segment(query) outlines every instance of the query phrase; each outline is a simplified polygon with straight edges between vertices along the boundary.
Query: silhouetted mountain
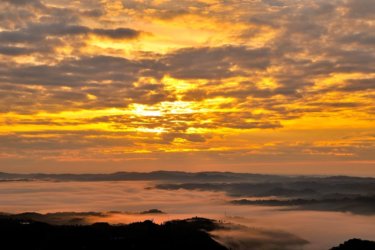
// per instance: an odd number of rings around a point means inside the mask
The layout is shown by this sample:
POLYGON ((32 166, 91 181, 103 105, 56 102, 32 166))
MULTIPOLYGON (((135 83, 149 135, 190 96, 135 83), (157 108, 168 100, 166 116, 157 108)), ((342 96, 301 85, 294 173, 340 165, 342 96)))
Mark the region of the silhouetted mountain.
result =
POLYGON ((339 245, 339 246, 331 248, 331 250, 374 250, 375 248, 375 242, 373 241, 364 240, 358 239, 351 239, 339 245))
POLYGON ((227 250, 227 248, 221 245, 210 237, 208 232, 219 227, 214 221, 202 218, 195 218, 184 220, 169 221, 161 225, 156 224, 151 221, 147 221, 125 225, 110 225, 107 223, 96 223, 92 225, 69 225, 51 225, 46 223, 33 221, 8 218, 4 214, 0 220, 0 229, 1 249, 48 250, 52 249, 57 250, 76 250, 80 249, 101 250, 117 250, 122 249, 145 250, 159 249, 170 250, 191 250, 195 249, 216 250, 227 250))
POLYGON ((155 171, 147 173, 137 172, 119 172, 107 174, 45 174, 41 173, 31 174, 20 174, 0 172, 0 181, 12 181, 39 180, 62 181, 116 181, 139 180, 155 180, 183 182, 193 182, 202 181, 206 182, 227 181, 233 182, 238 181, 255 181, 253 182, 290 178, 285 176, 240 173, 224 172, 200 172, 194 173, 178 171, 155 171))
MULTIPOLYGON (((238 250, 257 249, 275 249, 290 250, 299 249, 309 242, 293 234, 279 230, 259 228, 195 217, 190 219, 169 221, 161 225, 154 224, 152 221, 148 221, 126 225, 121 224, 112 226, 105 222, 92 224, 92 217, 106 221, 108 215, 123 212, 114 211, 110 212, 63 212, 42 214, 38 213, 6 214, 0 214, 0 238, 4 244, 0 246, 7 250, 16 249, 30 249, 34 250, 36 245, 43 245, 42 250, 59 243, 67 237, 67 242, 61 243, 69 249, 84 249, 82 248, 72 248, 73 241, 78 238, 78 246, 84 246, 88 249, 96 250, 95 246, 103 246, 107 241, 109 246, 114 246, 114 248, 101 248, 106 250, 117 249, 174 249, 192 249, 217 250, 234 249, 238 250), (29 248, 17 248, 25 245, 16 241, 30 241, 29 248), (12 241, 16 242, 14 247, 8 246, 12 241), (140 241, 151 241, 148 243, 137 243, 140 241), (88 248, 94 244, 95 248, 88 248), (151 248, 145 248, 151 245, 151 248)), ((49 249, 61 249, 52 247, 49 249)))

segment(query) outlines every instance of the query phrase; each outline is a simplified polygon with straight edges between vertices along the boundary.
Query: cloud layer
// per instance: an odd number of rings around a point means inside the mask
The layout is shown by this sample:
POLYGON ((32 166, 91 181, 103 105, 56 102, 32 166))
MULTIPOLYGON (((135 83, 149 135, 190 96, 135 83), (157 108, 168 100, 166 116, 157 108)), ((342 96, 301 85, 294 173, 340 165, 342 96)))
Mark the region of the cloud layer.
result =
MULTIPOLYGON (((327 3, 315 0, 301 2, 288 0, 262 1, 147 1, 87 1, 71 2, 62 0, 34 1, 1 1, 0 6, 0 165, 8 171, 63 171, 49 166, 62 166, 70 171, 76 171, 74 165, 83 162, 93 170, 106 168, 105 159, 114 161, 110 171, 126 167, 133 170, 153 165, 154 169, 171 168, 183 158, 188 159, 198 168, 228 169, 235 165, 242 170, 249 170, 248 166, 279 161, 281 166, 299 163, 303 166, 322 160, 326 162, 324 168, 352 162, 368 166, 374 165, 375 138, 373 131, 375 87, 374 65, 373 6, 371 1, 338 0, 327 3)), ((367 167, 366 174, 375 175, 374 171, 367 167)))

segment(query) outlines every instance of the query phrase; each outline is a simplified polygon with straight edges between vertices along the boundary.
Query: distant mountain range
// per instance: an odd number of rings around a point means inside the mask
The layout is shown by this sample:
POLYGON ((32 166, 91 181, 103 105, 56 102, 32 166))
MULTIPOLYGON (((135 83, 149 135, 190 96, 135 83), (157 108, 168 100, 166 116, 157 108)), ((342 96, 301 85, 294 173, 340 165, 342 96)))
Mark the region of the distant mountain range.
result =
POLYGON ((273 175, 252 174, 246 173, 220 172, 199 172, 195 173, 178 171, 155 171, 153 172, 120 172, 105 174, 52 174, 38 173, 26 174, 8 173, 0 172, 0 181, 25 180, 41 180, 64 181, 115 181, 148 180, 155 180, 188 181, 262 181, 278 179, 284 179, 289 177, 273 175))
POLYGON ((168 171, 154 171, 152 172, 120 172, 104 174, 57 174, 35 173, 25 174, 0 172, 0 181, 31 180, 41 180, 64 181, 119 181, 142 180, 164 180, 189 182, 208 181, 216 182, 219 181, 242 182, 257 182, 294 181, 298 179, 302 181, 325 180, 330 181, 354 181, 358 182, 369 181, 374 181, 375 178, 365 177, 337 176, 300 176, 278 175, 255 174, 247 173, 221 172, 198 172, 168 171))

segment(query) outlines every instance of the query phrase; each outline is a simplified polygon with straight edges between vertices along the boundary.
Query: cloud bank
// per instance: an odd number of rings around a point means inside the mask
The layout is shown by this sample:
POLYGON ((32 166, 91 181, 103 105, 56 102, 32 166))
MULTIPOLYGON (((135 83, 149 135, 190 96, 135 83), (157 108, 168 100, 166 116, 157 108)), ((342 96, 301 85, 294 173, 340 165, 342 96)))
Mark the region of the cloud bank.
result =
POLYGON ((367 175, 375 175, 371 167, 374 163, 373 104, 375 95, 374 70, 373 5, 371 1, 338 0, 327 3, 315 0, 301 2, 289 0, 267 1, 162 1, 89 1, 71 2, 62 0, 42 1, 27 1, 17 0, 0 3, 0 160, 1 166, 8 171, 28 172, 37 171, 59 172, 62 168, 73 170, 80 164, 90 171, 107 167, 105 161, 111 161, 109 172, 125 168, 133 170, 141 168, 172 169, 175 164, 190 159, 197 168, 219 169, 234 168, 244 171, 250 166, 278 162, 281 167, 299 163, 303 166, 324 161, 324 165, 315 170, 320 173, 329 168, 336 170, 338 164, 360 164, 367 175))

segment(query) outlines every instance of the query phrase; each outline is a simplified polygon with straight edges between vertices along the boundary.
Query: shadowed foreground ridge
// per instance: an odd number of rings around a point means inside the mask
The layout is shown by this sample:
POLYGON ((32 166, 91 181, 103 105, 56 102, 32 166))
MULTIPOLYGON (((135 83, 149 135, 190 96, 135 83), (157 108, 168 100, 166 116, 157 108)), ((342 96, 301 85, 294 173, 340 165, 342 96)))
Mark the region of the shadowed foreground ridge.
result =
POLYGON ((158 249, 171 250, 189 250, 194 249, 217 250, 227 250, 227 248, 221 245, 212 239, 208 232, 218 227, 214 221, 201 218, 195 218, 184 220, 169 221, 161 225, 156 224, 151 221, 138 222, 127 225, 110 225, 106 223, 96 223, 92 225, 52 225, 45 223, 33 221, 13 219, 2 217, 0 220, 0 233, 1 245, 8 249, 16 249, 45 250, 49 249, 60 250, 74 250, 78 249, 103 250, 123 249, 146 250, 158 249))
POLYGON ((351 239, 339 245, 339 246, 331 248, 331 250, 374 250, 375 248, 375 242, 373 241, 364 240, 358 239, 351 239))

